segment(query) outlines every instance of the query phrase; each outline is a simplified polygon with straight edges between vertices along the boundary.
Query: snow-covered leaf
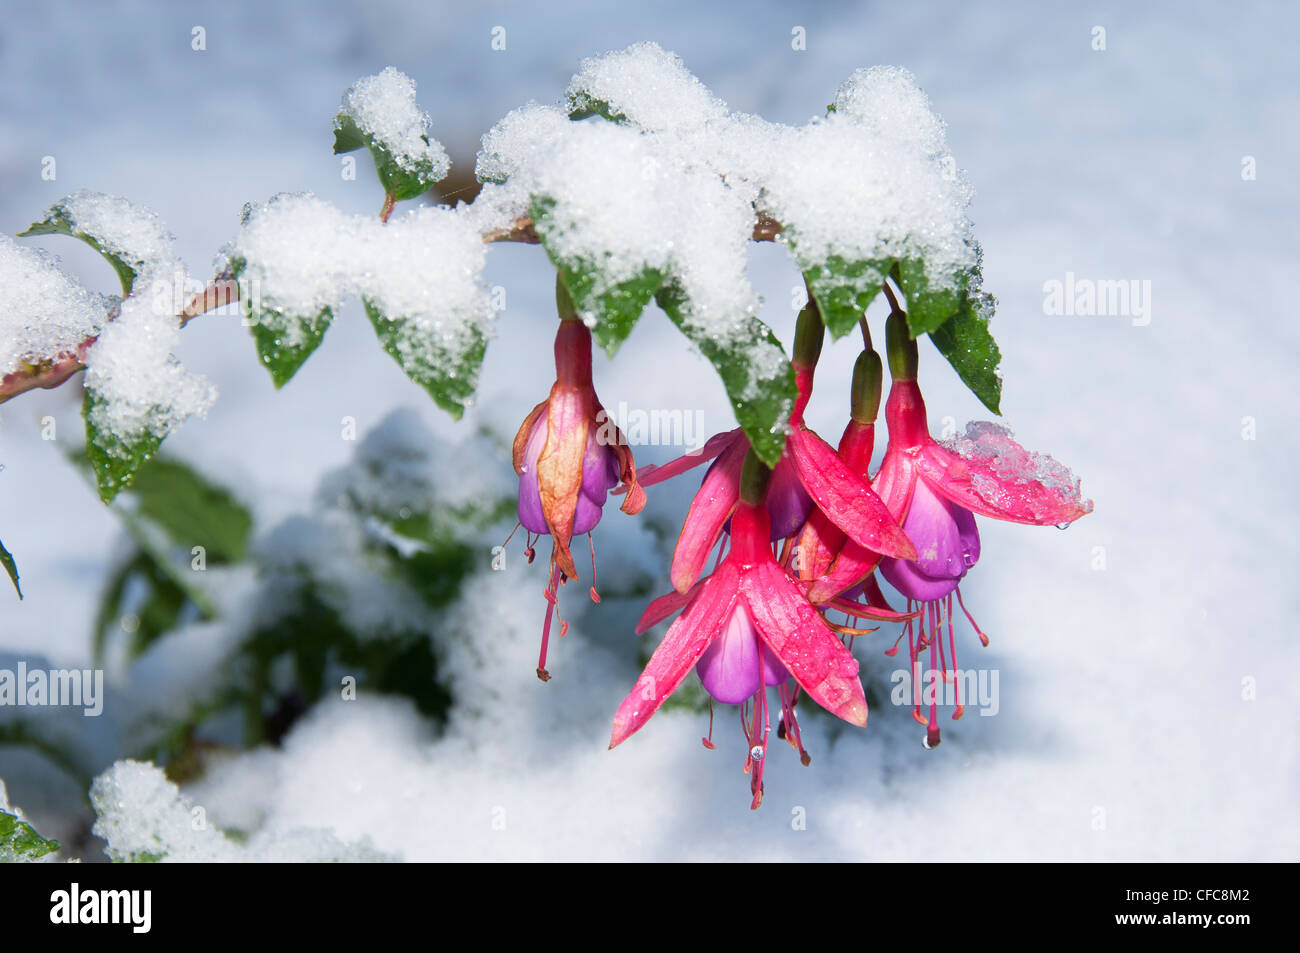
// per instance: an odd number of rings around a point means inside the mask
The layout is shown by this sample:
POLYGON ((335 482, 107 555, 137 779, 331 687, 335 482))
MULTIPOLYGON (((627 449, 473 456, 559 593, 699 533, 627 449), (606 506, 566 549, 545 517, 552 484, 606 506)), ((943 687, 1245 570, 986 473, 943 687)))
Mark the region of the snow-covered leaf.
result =
POLYGON ((619 123, 628 123, 627 117, 621 113, 615 113, 607 102, 593 97, 584 91, 580 91, 570 95, 568 104, 569 108, 568 118, 575 121, 597 116, 609 121, 619 123))
POLYGON ((680 57, 652 42, 640 42, 618 51, 584 59, 570 82, 566 95, 569 117, 575 120, 596 116, 618 123, 627 123, 647 131, 678 131, 701 128, 710 121, 726 115, 726 107, 685 65, 680 57))
POLYGON ((794 373, 780 344, 770 329, 755 316, 746 316, 743 332, 720 338, 690 321, 688 303, 677 282, 669 282, 655 295, 659 306, 712 364, 720 376, 738 421, 758 456, 769 466, 775 466, 783 452, 789 417, 797 394, 794 373))
POLYGON ((398 200, 414 198, 426 192, 449 172, 450 161, 442 145, 428 136, 430 120, 416 105, 414 81, 390 66, 379 74, 361 79, 344 94, 341 110, 335 121, 335 155, 367 147, 373 157, 377 173, 386 193, 398 200))
POLYGON ((75 237, 87 243, 102 255, 117 273, 124 295, 130 294, 138 277, 143 274, 171 281, 176 277, 168 272, 179 267, 173 252, 173 238, 156 214, 123 198, 83 190, 70 194, 57 202, 48 210, 44 219, 33 224, 18 237, 58 234, 75 237))
POLYGON ((27 822, 4 811, 0 811, 0 862, 11 862, 34 861, 61 848, 57 841, 44 838, 27 822))
POLYGON ((12 555, 4 546, 0 541, 0 566, 3 566, 21 600, 22 594, 19 582, 19 575, 15 561, 12 555))
POLYGON ((40 249, 23 247, 8 236, 0 233, 0 378, 31 373, 36 369, 63 360, 77 360, 86 344, 97 335, 116 299, 90 292, 58 265, 57 260, 40 249))
MULTIPOLYGON (((259 298, 260 304, 256 301, 248 303, 248 319, 260 361, 268 369, 277 390, 285 385, 321 343, 333 317, 332 308, 325 307, 313 315, 295 315, 284 309, 271 306, 259 298)), ((247 268, 243 259, 237 258, 231 261, 232 274, 237 281, 247 268)))
POLYGON ((87 386, 83 401, 82 414, 85 420, 87 441, 86 448, 101 500, 110 503, 122 489, 129 485, 135 473, 158 449, 165 435, 147 430, 132 436, 118 436, 105 421, 110 413, 111 401, 97 394, 87 386))
POLYGON ((158 312, 148 300, 133 296, 124 300, 119 317, 107 323, 88 355, 82 412, 86 425, 86 448, 103 502, 110 502, 131 480, 138 468, 156 452, 164 437, 191 415, 204 413, 215 399, 215 390, 203 377, 187 372, 171 353, 179 338, 179 327, 173 315, 158 312))
POLYGON ((471 326, 465 328, 460 340, 455 345, 437 342, 417 321, 401 317, 389 318, 375 301, 363 297, 365 310, 383 347, 411 379, 425 389, 440 407, 458 420, 473 396, 486 348, 486 337, 479 328, 471 326))
POLYGON ((969 286, 969 276, 963 275, 955 286, 938 285, 927 277, 925 264, 921 259, 908 258, 898 261, 897 274, 900 286, 906 298, 909 330, 913 338, 936 330, 956 314, 965 300, 969 286))
POLYGON ((552 261, 560 271, 566 288, 584 322, 588 323, 596 342, 612 357, 630 333, 657 290, 662 286, 665 276, 661 270, 649 266, 633 278, 616 281, 603 274, 600 263, 587 258, 565 258, 553 251, 548 239, 550 228, 548 213, 554 203, 542 197, 533 201, 533 219, 535 228, 552 261))
POLYGON ((834 254, 824 264, 809 269, 804 276, 833 340, 852 332, 870 304, 880 292, 893 262, 889 260, 879 261, 848 261, 834 254))

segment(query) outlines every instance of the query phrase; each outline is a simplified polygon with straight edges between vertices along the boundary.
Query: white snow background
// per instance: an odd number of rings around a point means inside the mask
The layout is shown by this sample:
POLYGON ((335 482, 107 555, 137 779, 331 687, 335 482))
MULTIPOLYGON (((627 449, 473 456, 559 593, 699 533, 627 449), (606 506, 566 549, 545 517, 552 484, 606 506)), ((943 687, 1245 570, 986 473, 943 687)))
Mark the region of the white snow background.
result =
MULTIPOLYGON (((1300 97, 1294 58, 1300 15, 1291 4, 786 4, 650 4, 226 3, 0 4, 0 230, 13 235, 79 187, 124 195, 160 214, 196 275, 235 232, 243 203, 306 188, 350 212, 375 213, 382 197, 363 157, 356 181, 342 181, 330 130, 341 92, 390 64, 417 80, 419 101, 458 168, 471 166, 480 134, 518 104, 558 99, 581 58, 649 39, 675 52, 730 107, 788 123, 817 115, 855 68, 886 63, 910 68, 947 122, 950 147, 977 189, 973 211, 1004 360, 1004 419, 1023 443, 1071 465, 1097 509, 1066 532, 982 522, 983 556, 962 590, 993 645, 981 651, 969 630, 958 646, 962 664, 1000 670, 1000 713, 945 724, 943 745, 927 752, 908 709, 877 705, 865 730, 828 732, 829 718, 806 731, 811 768, 774 744, 763 808, 751 813, 734 711, 722 712, 712 753, 701 746, 702 718, 665 711, 616 751, 606 751, 612 711, 636 678, 630 618, 587 610, 553 650, 549 685, 534 678, 544 566, 480 574, 461 608, 478 635, 447 653, 462 705, 437 735, 403 702, 322 703, 277 749, 260 749, 218 766, 185 793, 216 825, 255 831, 247 857, 320 856, 337 840, 407 859, 1298 859, 1295 646, 1289 624, 1297 608, 1295 477, 1298 344, 1294 307, 1300 97), (1066 276, 1151 281, 1151 320, 1045 315, 1043 284, 1066 276), (57 181, 39 177, 45 155, 57 158, 57 181), (206 28, 207 50, 191 50, 192 26, 206 28), (807 28, 807 51, 790 48, 795 25, 807 28), (490 48, 495 25, 506 27, 507 50, 490 48), (1093 27, 1106 28, 1106 50, 1092 49, 1093 27), (1257 179, 1242 179, 1244 156, 1256 158, 1257 179)), ((454 425, 380 348, 358 305, 349 305, 294 381, 276 394, 246 331, 229 318, 198 318, 182 332, 178 357, 219 387, 217 404, 168 439, 166 449, 239 490, 266 528, 308 507, 321 475, 349 460, 339 420, 352 415, 363 434, 397 407, 411 406, 442 439, 465 440, 481 421, 509 432, 551 384, 552 272, 540 247, 493 246, 487 280, 508 289, 474 411, 454 425)), ((26 600, 0 591, 0 656, 45 657, 58 666, 87 665, 98 593, 124 532, 38 423, 53 414, 62 434, 79 433, 79 387, 27 393, 0 408, 0 536, 19 561, 26 600)), ((652 307, 614 361, 597 358, 596 387, 607 405, 703 409, 709 432, 733 426, 722 388, 709 367, 652 307)), ((32 754, 0 747, 0 779, 42 834, 74 840, 85 818, 80 792, 32 754)), ((797 272, 779 246, 754 248, 750 276, 765 300, 763 316, 789 345, 797 272)), ((824 355, 808 423, 833 441, 842 429, 855 346, 844 342, 824 355)), ((933 425, 988 416, 928 344, 921 365, 933 425)), ((648 533, 610 505, 596 536, 610 565, 654 559, 648 533)), ((113 291, 112 272, 73 240, 40 239, 94 290, 113 291)), ((885 631, 857 644, 866 677, 888 690, 885 631)), ((682 517, 689 488, 651 495, 650 512, 667 521, 682 517)), ((120 788, 157 796, 148 776, 125 769, 120 788)), ((177 676, 205 662, 198 648, 176 656, 177 676)), ((114 745, 112 713, 85 727, 114 745)), ((153 691, 148 681, 116 686, 128 697, 153 691)), ((195 843, 190 856, 226 856, 195 843)))

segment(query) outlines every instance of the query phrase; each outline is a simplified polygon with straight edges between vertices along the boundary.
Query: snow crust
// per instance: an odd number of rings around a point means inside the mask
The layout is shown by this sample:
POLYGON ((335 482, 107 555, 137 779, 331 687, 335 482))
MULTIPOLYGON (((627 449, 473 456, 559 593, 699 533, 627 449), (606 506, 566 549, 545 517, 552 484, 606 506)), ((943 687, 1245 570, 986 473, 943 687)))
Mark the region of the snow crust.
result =
POLYGON ((79 345, 98 332, 116 299, 91 292, 59 267, 58 260, 39 249, 24 247, 7 235, 0 234, 0 348, 0 377, 27 365, 53 360, 62 355, 74 355, 79 345))
POLYGON ((362 133, 370 135, 390 153, 400 168, 407 172, 418 172, 427 178, 438 180, 444 178, 450 169, 450 159, 441 143, 430 137, 431 119, 416 103, 416 85, 410 77, 390 66, 376 75, 362 78, 346 91, 342 100, 342 114, 350 117, 362 133))

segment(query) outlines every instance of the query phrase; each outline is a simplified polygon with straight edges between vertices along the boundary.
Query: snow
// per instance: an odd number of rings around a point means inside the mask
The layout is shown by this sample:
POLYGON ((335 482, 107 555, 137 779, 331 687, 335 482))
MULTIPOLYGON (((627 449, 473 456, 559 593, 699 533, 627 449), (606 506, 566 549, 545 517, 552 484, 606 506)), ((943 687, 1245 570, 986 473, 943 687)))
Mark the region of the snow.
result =
POLYGON ((850 262, 920 258, 925 264, 927 281, 932 289, 955 287, 960 276, 976 264, 972 226, 966 210, 974 194, 966 174, 958 170, 946 144, 943 124, 909 72, 897 68, 860 70, 840 88, 833 113, 781 138, 781 148, 762 178, 763 196, 759 207, 781 223, 803 270, 828 267, 836 256, 850 262))
POLYGON ((679 132, 697 129, 726 115, 726 105, 709 91, 687 68, 680 57, 652 42, 639 42, 621 51, 584 59, 568 87, 567 96, 573 109, 591 109, 602 103, 607 105, 609 117, 623 117, 641 129, 658 132, 679 132))
POLYGON ((0 341, 4 342, 0 355, 0 378, 26 364, 52 360, 63 354, 72 354, 84 341, 98 332, 114 300, 91 292, 59 267, 58 260, 39 249, 23 247, 7 235, 0 234, 0 341))
POLYGON ((482 276, 486 261, 486 247, 472 217, 442 207, 422 207, 393 218, 386 226, 374 221, 365 232, 366 244, 354 253, 359 293, 379 306, 382 313, 392 320, 403 319, 399 346, 405 367, 407 362, 436 368, 443 360, 443 352, 459 353, 471 345, 475 336, 489 333, 494 313, 482 276))
POLYGON ((372 217, 347 214, 312 194, 280 194, 263 205, 247 207, 243 226, 227 254, 246 263, 240 280, 246 280, 251 300, 261 307, 266 325, 288 336, 290 343, 307 335, 311 320, 326 308, 336 312, 349 296, 362 296, 379 304, 387 317, 406 319, 402 343, 405 359, 437 365, 444 350, 464 348, 470 335, 488 333, 493 313, 482 278, 486 254, 477 222, 468 214, 441 207, 425 207, 399 213, 387 225, 372 217))
POLYGON ((861 69, 839 87, 832 115, 795 127, 732 112, 687 70, 681 58, 650 42, 641 44, 584 60, 567 89, 568 101, 575 113, 598 111, 602 102, 617 124, 593 118, 565 125, 559 108, 532 103, 509 114, 483 138, 476 171, 482 180, 508 184, 521 212, 524 194, 544 199, 547 209, 541 234, 552 256, 569 266, 597 267, 599 295, 649 269, 672 274, 686 295, 687 319, 697 332, 729 347, 746 347, 761 379, 775 369, 779 356, 748 336, 748 319, 757 312, 757 297, 747 276, 748 249, 756 210, 779 221, 802 269, 830 273, 838 258, 850 262, 922 259, 930 290, 953 288, 978 260, 967 210, 973 191, 947 149, 943 124, 909 72, 896 68, 861 69))
POLYGON ((103 249, 126 263, 136 274, 135 293, 146 292, 154 281, 168 285, 183 284, 189 281, 184 265, 176 258, 173 237, 157 214, 122 197, 79 189, 53 205, 45 216, 67 222, 74 234, 88 236, 103 249))
POLYGON ((122 302, 120 315, 106 324, 86 358, 85 387, 98 398, 90 417, 95 427, 103 433, 110 433, 129 445, 146 434, 165 435, 193 415, 204 415, 216 398, 216 388, 203 376, 187 371, 173 355, 180 338, 180 327, 173 311, 159 308, 151 298, 132 295, 122 302))
POLYGON ((515 496, 517 489, 509 469, 501 467, 497 455, 499 450, 486 436, 461 434, 455 444, 439 439, 412 408, 401 408, 392 412, 358 442, 353 458, 347 465, 325 475, 318 496, 322 504, 335 503, 361 512, 381 514, 393 519, 445 509, 469 516, 481 508, 484 501, 515 496))
POLYGON ((366 231, 362 216, 349 216, 331 204, 310 194, 277 194, 264 205, 246 205, 241 230, 229 253, 244 260, 246 269, 241 277, 246 277, 255 300, 271 310, 271 319, 289 329, 296 323, 287 319, 293 317, 313 317, 325 309, 337 310, 354 287, 357 264, 353 256, 366 231))
MULTIPOLYGON (((665 711, 625 746, 606 752, 610 712, 635 679, 646 640, 631 636, 642 598, 580 612, 566 590, 562 607, 573 622, 545 687, 532 676, 542 609, 540 567, 477 575, 461 611, 468 634, 447 657, 466 705, 441 734, 399 701, 373 697, 318 708, 276 748, 232 756, 184 791, 221 830, 329 829, 345 845, 362 837, 408 859, 997 860, 1296 860, 1300 855, 1295 717, 1297 648, 1286 622, 1297 610, 1293 474, 1296 326, 1286 320, 1294 255, 1295 156, 1294 10, 1261 4, 1225 20, 1209 4, 1106 12, 1111 49, 1094 52, 1080 11, 1026 2, 997 22, 983 9, 921 3, 806 12, 809 51, 788 51, 789 5, 755 2, 744 19, 697 4, 620 11, 581 28, 545 10, 512 12, 510 53, 490 51, 479 17, 430 6, 403 10, 411 29, 393 31, 391 17, 335 2, 312 8, 313 31, 287 29, 305 10, 222 4, 208 26, 242 38, 199 55, 174 41, 175 21, 17 19, 0 68, 2 167, 28 171, 47 150, 60 156, 60 181, 0 192, 10 234, 74 184, 135 196, 165 214, 188 260, 204 260, 228 237, 240 202, 285 188, 308 188, 341 209, 374 215, 375 183, 340 181, 326 126, 340 88, 387 63, 410 64, 451 153, 469 160, 482 131, 514 104, 559 94, 579 58, 647 36, 678 52, 732 106, 799 129, 858 67, 881 61, 908 65, 948 121, 947 139, 976 184, 986 286, 998 293, 1007 419, 1029 446, 1048 447, 1085 479, 1098 508, 1065 532, 980 521, 984 554, 962 591, 993 645, 959 641, 962 663, 1001 672, 1001 712, 945 724, 943 745, 925 752, 909 712, 886 699, 893 662, 876 653, 897 627, 856 648, 874 699, 867 729, 835 732, 821 720, 805 726, 812 767, 776 750, 763 809, 751 814, 734 714, 720 712, 714 753, 699 745, 708 720, 687 710, 665 711), (1045 316, 1042 285, 1065 274, 1153 280, 1153 322, 1045 316), (235 149, 214 152, 214 123, 239 123, 235 149), (1229 293, 1207 293, 1207 275, 1236 275, 1229 293), (1259 180, 1240 178, 1245 154, 1259 159, 1259 180), (150 104, 125 116, 111 108, 123 100, 150 104), (1257 439, 1242 439, 1243 417, 1257 423, 1257 439), (807 829, 793 830, 794 808, 806 810, 807 829)), ((396 407, 409 406, 439 438, 455 439, 488 422, 507 434, 550 386, 554 269, 537 248, 494 246, 484 279, 509 291, 476 406, 454 427, 392 364, 353 303, 291 386, 278 394, 256 367, 242 331, 209 315, 187 326, 177 354, 222 386, 222 406, 169 438, 168 448, 246 491, 267 514, 312 513, 320 475, 346 465, 356 445, 339 439, 339 419, 354 416, 364 433, 396 407)), ((0 536, 19 560, 27 600, 0 600, 0 643, 30 661, 43 651, 64 665, 87 659, 97 594, 120 546, 120 527, 39 430, 43 414, 76 433, 78 396, 66 387, 0 405, 0 536)), ((712 432, 733 424, 716 377, 652 311, 613 361, 596 361, 597 388, 607 405, 700 408, 712 432)), ((650 528, 672 543, 694 485, 658 486, 640 517, 607 513, 596 534, 602 584, 653 573, 646 594, 662 591, 664 559, 650 528)), ((20 749, 0 748, 0 774, 41 831, 94 860, 101 845, 78 840, 84 792, 20 749)), ((783 247, 752 248, 748 273, 766 320, 788 347, 798 273, 783 247)), ((807 423, 828 437, 842 429, 855 347, 826 347, 807 423)), ((935 431, 982 413, 940 357, 922 342, 922 382, 935 431)), ((679 448, 636 447, 638 463, 663 461, 679 448)), ((103 268, 97 260, 69 267, 92 288, 103 268)), ((123 745, 101 744, 101 757, 127 758, 123 745)))
POLYGON ((514 109, 484 133, 476 162, 476 175, 482 181, 488 183, 503 183, 549 152, 556 143, 562 141, 572 129, 567 113, 558 107, 530 102, 524 106, 514 109))
POLYGON ((361 78, 343 96, 341 114, 351 118, 362 133, 369 135, 392 154, 400 169, 437 181, 444 178, 450 169, 450 160, 442 144, 429 136, 432 120, 416 105, 416 85, 410 77, 392 67, 387 67, 377 75, 361 78))
POLYGON ((203 805, 195 805, 181 796, 179 789, 157 767, 125 759, 96 779, 89 795, 98 816, 94 832, 106 841, 108 856, 117 861, 148 859, 157 862, 361 862, 387 859, 365 843, 344 844, 327 831, 296 829, 269 835, 258 831, 244 845, 230 839, 220 830, 207 824, 203 805))
POLYGON ((993 421, 968 422, 964 434, 940 441, 942 446, 966 460, 975 460, 988 465, 1000 480, 1019 484, 1036 483, 1055 490, 1064 491, 1057 496, 1063 501, 1081 502, 1081 481, 1066 466, 1045 453, 1027 450, 1016 442, 1010 429, 993 421))

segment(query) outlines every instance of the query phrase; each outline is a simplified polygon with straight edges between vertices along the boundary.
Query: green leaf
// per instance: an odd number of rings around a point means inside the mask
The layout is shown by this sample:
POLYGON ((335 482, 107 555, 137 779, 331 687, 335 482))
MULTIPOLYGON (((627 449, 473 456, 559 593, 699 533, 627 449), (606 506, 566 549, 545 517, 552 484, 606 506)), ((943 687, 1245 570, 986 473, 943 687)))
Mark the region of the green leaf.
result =
POLYGON ((140 470, 132 484, 131 491, 138 499, 137 516, 148 518, 162 528, 173 541, 187 550, 196 545, 204 546, 207 565, 219 565, 237 562, 244 558, 247 541, 253 521, 249 512, 228 490, 208 480, 183 462, 166 457, 153 460, 140 470))
POLYGON ((570 94, 568 99, 569 105, 568 119, 577 121, 594 116, 598 116, 612 122, 625 124, 629 121, 623 113, 614 113, 608 102, 596 98, 584 91, 577 91, 570 94))
MULTIPOLYGON (((825 264, 807 269, 804 274, 825 324, 835 340, 855 330, 859 320, 879 293, 893 264, 892 259, 880 261, 848 261, 839 256, 832 256, 825 264)), ((792 239, 792 250, 796 242, 792 239)))
POLYGON ((56 841, 41 837, 28 823, 4 811, 0 811, 0 862, 31 862, 60 849, 60 844, 56 841))
POLYGON ((166 434, 151 429, 127 440, 108 429, 101 429, 96 423, 97 409, 104 404, 95 391, 88 387, 85 393, 82 411, 86 427, 86 449, 101 500, 110 503, 122 489, 129 485, 136 471, 155 454, 166 434))
MULTIPOLYGON (((364 146, 368 147, 374 161, 376 172, 386 193, 398 200, 404 200, 418 197, 431 189, 445 174, 445 170, 437 169, 433 161, 427 155, 416 158, 413 168, 405 169, 386 145, 376 137, 361 130, 348 113, 340 113, 335 120, 334 154, 342 154, 356 150, 364 146)), ((424 142, 429 143, 428 137, 421 135, 424 142)))
POLYGON ((50 211, 46 219, 32 224, 26 231, 18 233, 18 237, 29 237, 56 234, 71 236, 80 239, 96 250, 114 269, 119 279, 124 296, 130 295, 137 271, 119 256, 107 250, 98 239, 83 231, 77 231, 65 208, 56 204, 50 211))
POLYGON ((956 314, 936 329, 929 332, 932 341, 953 367, 966 385, 990 411, 1000 415, 1001 379, 997 371, 1001 358, 1000 351, 989 330, 988 323, 992 308, 992 297, 984 294, 974 298, 967 296, 962 299, 962 305, 956 314))
POLYGON ((4 546, 0 541, 0 566, 3 566, 10 579, 21 601, 22 598, 21 589, 19 583, 19 575, 15 561, 12 555, 4 546))
POLYGON ((113 572, 102 594, 93 630, 94 659, 103 660, 111 636, 120 633, 122 621, 128 614, 133 617, 127 657, 139 657, 160 637, 195 618, 216 618, 217 611, 193 567, 193 547, 203 546, 205 566, 227 565, 243 560, 253 520, 248 511, 224 488, 213 483, 180 461, 157 457, 140 468, 129 487, 136 504, 132 510, 114 508, 138 546, 135 552, 113 572))
POLYGON ((899 260, 897 270, 900 286, 906 298, 909 331, 914 339, 925 333, 934 331, 955 315, 967 297, 970 286, 970 276, 963 276, 957 287, 934 287, 926 277, 924 262, 918 259, 899 260))
POLYGON ((552 250, 550 212, 555 203, 547 198, 535 198, 531 206, 534 227, 553 264, 559 269, 565 286, 584 320, 595 317, 591 329, 596 342, 612 357, 631 332, 646 307, 662 285, 666 276, 661 270, 646 267, 635 277, 613 284, 604 279, 600 263, 585 259, 563 259, 552 250))
MULTIPOLYGON (((315 316, 290 315, 282 310, 266 307, 254 309, 252 303, 247 303, 250 326, 260 360, 271 375, 274 386, 278 389, 287 384, 307 359, 320 345, 333 317, 331 308, 324 308, 315 316)), ((247 265, 242 258, 235 258, 231 264, 232 276, 238 281, 247 265)))
POLYGON ((797 396, 794 372, 776 337, 758 317, 749 316, 742 332, 722 341, 690 323, 686 297, 676 282, 669 282, 656 293, 656 302, 718 371, 739 422, 759 458, 769 466, 775 466, 783 452, 789 416, 797 396))
POLYGON ((110 577, 101 599, 92 634, 92 652, 96 664, 102 664, 108 651, 110 637, 122 633, 124 618, 129 614, 134 617, 134 628, 129 634, 127 657, 134 660, 159 638, 181 625, 188 608, 190 613, 197 615, 185 591, 150 553, 140 549, 110 577))
POLYGON ((413 381, 425 388, 438 406, 459 420, 475 391, 479 372, 486 348, 486 338, 482 331, 472 326, 466 330, 464 342, 453 348, 436 342, 406 319, 387 317, 372 300, 363 297, 363 305, 383 347, 413 381))

